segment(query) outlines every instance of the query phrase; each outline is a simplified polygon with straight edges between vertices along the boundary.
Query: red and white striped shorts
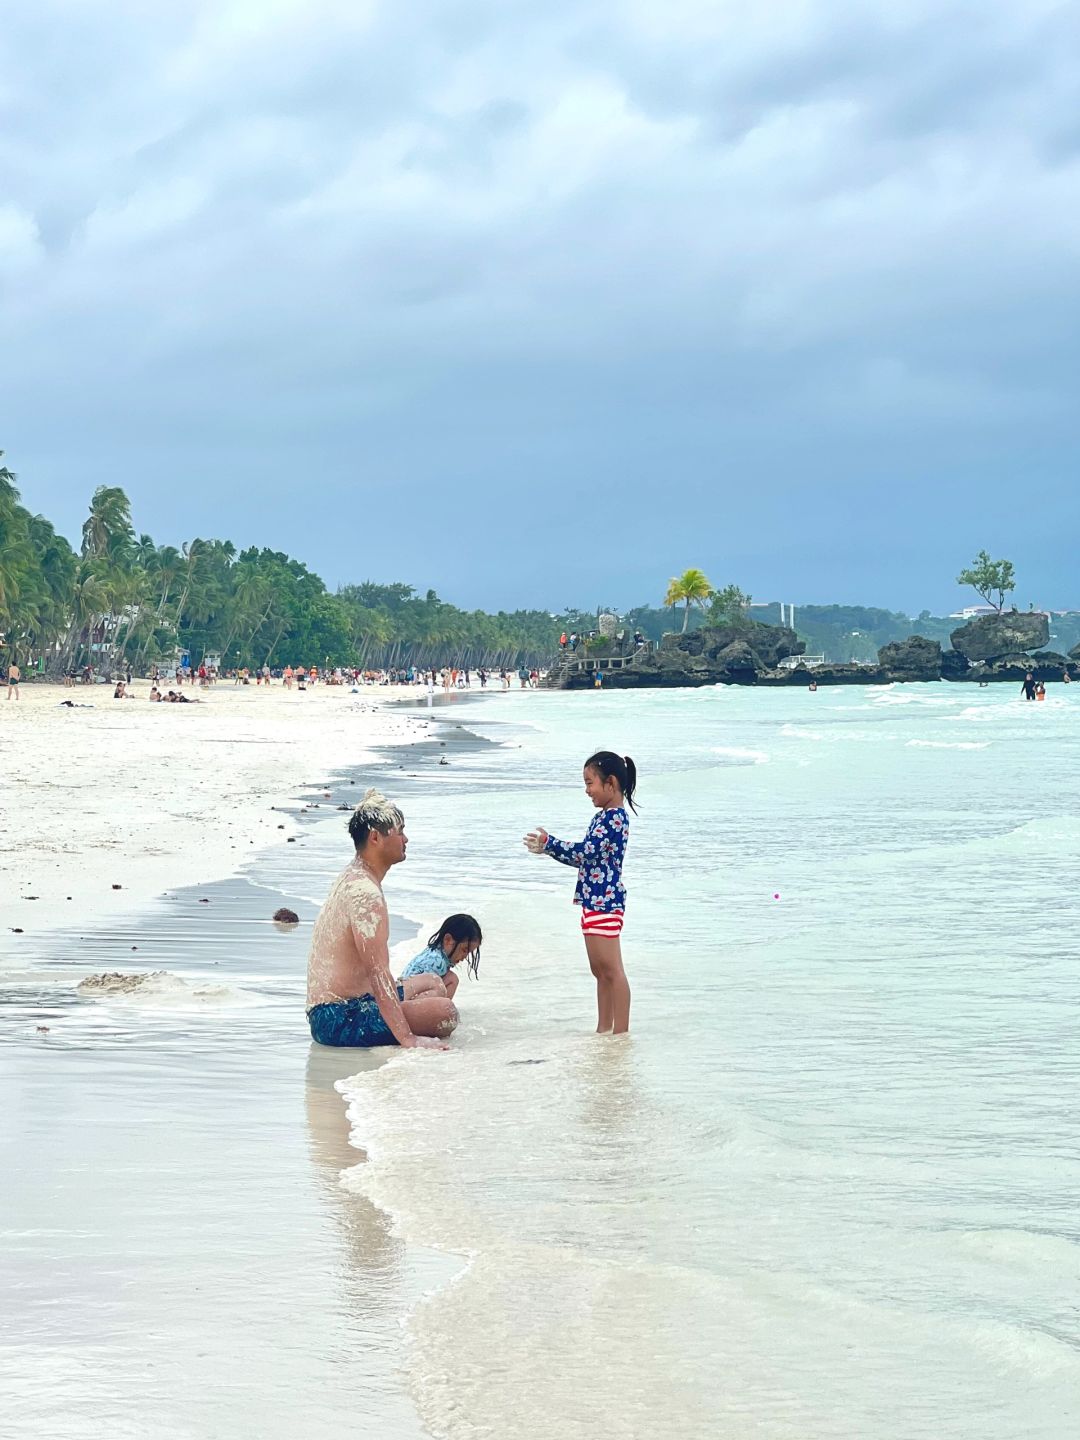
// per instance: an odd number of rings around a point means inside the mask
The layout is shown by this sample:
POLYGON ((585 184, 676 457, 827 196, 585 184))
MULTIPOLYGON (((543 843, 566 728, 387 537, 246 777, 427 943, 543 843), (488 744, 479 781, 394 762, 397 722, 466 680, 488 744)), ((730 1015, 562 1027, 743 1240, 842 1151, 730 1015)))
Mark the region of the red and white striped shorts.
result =
POLYGON ((581 929, 584 934, 618 938, 623 927, 624 911, 607 912, 588 910, 583 907, 581 914, 581 929))

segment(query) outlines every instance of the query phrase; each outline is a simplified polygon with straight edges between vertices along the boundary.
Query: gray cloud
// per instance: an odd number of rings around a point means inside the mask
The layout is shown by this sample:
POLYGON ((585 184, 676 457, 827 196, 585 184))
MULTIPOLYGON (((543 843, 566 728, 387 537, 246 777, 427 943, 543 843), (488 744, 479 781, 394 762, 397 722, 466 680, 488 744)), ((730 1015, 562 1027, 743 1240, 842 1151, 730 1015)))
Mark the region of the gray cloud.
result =
POLYGON ((1076 6, 792 0, 755 8, 693 0, 392 6, 384 0, 219 0, 212 4, 102 0, 93 8, 9 0, 0 39, 0 441, 21 473, 27 500, 75 533, 91 486, 119 482, 131 492, 139 525, 163 539, 212 532, 290 548, 331 580, 356 578, 373 530, 385 538, 385 573, 433 584, 463 603, 636 601, 689 562, 763 593, 943 605, 969 549, 997 545, 1030 569, 1042 603, 1073 601, 1065 536, 1075 519, 1076 215, 1076 6), (1015 527, 1017 487, 1041 500, 1031 523, 1015 527))

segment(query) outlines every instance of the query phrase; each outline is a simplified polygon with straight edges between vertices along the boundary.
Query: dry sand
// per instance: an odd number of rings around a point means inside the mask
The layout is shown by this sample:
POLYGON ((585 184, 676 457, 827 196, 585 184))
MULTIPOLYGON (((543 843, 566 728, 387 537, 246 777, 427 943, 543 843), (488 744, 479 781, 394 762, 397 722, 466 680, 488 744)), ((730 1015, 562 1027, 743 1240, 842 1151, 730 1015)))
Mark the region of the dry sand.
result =
POLYGON ((17 951, 17 927, 28 933, 126 912, 161 892, 225 877, 259 848, 286 841, 297 827, 289 814, 270 810, 285 803, 294 811, 296 794, 369 757, 373 747, 419 735, 428 718, 423 708, 390 710, 387 701, 418 696, 413 687, 350 688, 317 686, 304 692, 223 682, 205 691, 184 687, 201 705, 150 704, 148 682, 136 682, 134 700, 114 701, 112 687, 24 684, 19 701, 0 698, 0 764, 4 778, 0 822, 0 934, 5 952, 17 951), (69 699, 86 708, 68 709, 60 703, 69 699))

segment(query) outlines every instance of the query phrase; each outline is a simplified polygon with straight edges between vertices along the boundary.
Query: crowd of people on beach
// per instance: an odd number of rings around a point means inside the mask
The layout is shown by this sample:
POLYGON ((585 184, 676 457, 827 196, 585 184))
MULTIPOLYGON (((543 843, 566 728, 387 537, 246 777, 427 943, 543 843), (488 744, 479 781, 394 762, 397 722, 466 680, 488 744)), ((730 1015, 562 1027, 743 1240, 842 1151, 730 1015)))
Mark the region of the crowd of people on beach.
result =
MULTIPOLYGON (((410 666, 374 669, 355 667, 300 665, 241 667, 222 670, 212 663, 201 662, 197 667, 178 664, 171 673, 178 688, 185 685, 209 688, 223 680, 236 686, 253 684, 258 687, 280 683, 285 689, 302 691, 317 684, 328 686, 415 686, 446 691, 472 688, 474 679, 480 689, 497 686, 505 691, 511 688, 514 673, 521 688, 536 688, 545 674, 536 666, 520 665, 515 672, 505 667, 494 669, 457 664, 437 668, 410 666)), ((158 685, 163 678, 159 667, 154 666, 150 677, 153 684, 158 685)), ((85 682, 90 684, 94 678, 91 671, 85 682)), ((128 671, 127 684, 132 681, 128 671)))
MULTIPOLYGON (((223 669, 209 660, 198 664, 178 663, 173 667, 151 666, 149 679, 155 689, 171 679, 179 692, 184 686, 207 689, 225 681, 237 686, 281 684, 285 689, 302 691, 311 686, 411 686, 445 690, 472 689, 474 680, 480 689, 493 687, 509 690, 516 675, 520 688, 536 688, 547 673, 537 666, 521 664, 516 670, 456 664, 439 667, 407 666, 375 669, 324 665, 242 666, 223 669)), ((65 688, 109 683, 124 685, 126 693, 114 698, 130 698, 133 673, 130 663, 119 673, 109 667, 103 674, 88 663, 79 670, 67 670, 61 679, 65 688)), ((14 660, 0 670, 0 683, 7 686, 8 698, 17 698, 22 675, 19 665, 14 660)))

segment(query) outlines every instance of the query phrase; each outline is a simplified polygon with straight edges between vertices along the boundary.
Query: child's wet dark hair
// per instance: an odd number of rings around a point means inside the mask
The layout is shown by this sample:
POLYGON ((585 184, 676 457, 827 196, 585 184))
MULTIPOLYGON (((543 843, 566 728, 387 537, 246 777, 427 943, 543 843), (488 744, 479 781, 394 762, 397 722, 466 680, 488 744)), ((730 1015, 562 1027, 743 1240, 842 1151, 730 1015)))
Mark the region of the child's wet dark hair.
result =
POLYGON ((630 756, 620 756, 610 751, 598 751, 586 760, 584 768, 595 770, 603 780, 614 779, 620 786, 625 801, 631 810, 637 813, 633 798, 637 777, 636 767, 630 756))
POLYGON ((470 914, 458 913, 446 918, 436 933, 428 939, 428 948, 443 950, 443 940, 450 936, 454 941, 454 948, 462 942, 477 946, 475 952, 469 957, 468 968, 472 978, 478 978, 478 972, 482 934, 478 921, 470 914))

